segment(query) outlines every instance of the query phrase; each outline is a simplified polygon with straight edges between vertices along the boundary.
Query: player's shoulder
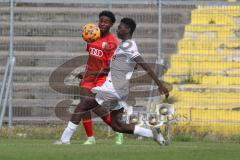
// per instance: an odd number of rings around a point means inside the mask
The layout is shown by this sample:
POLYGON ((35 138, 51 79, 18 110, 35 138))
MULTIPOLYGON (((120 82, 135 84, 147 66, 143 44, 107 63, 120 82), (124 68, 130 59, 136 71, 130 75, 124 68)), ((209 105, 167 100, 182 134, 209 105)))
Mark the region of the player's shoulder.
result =
POLYGON ((128 40, 124 41, 119 45, 121 46, 119 46, 122 50, 131 52, 139 50, 137 48, 136 42, 134 40, 130 39, 128 40))
POLYGON ((106 36, 104 37, 107 39, 112 39, 117 40, 117 37, 112 33, 110 33, 106 36))
POLYGON ((105 36, 103 41, 112 42, 118 44, 119 44, 119 42, 115 35, 112 33, 110 33, 106 36, 105 36))

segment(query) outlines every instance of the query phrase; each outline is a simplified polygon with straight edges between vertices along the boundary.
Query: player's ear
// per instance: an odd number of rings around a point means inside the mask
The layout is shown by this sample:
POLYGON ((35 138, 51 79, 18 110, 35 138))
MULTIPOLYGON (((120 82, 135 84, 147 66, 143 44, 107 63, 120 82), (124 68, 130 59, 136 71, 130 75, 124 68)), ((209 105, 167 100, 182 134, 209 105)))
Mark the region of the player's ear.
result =
POLYGON ((131 30, 132 29, 128 27, 128 32, 130 35, 131 30))

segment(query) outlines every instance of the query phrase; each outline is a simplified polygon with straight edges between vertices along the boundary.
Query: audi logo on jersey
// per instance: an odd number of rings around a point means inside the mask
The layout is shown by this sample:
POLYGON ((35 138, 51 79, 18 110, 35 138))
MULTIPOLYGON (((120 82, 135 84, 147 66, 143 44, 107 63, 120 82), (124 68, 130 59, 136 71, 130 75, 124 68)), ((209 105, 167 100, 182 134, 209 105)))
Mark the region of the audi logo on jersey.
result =
POLYGON ((90 47, 89 49, 89 53, 92 55, 99 57, 102 57, 103 55, 103 51, 95 48, 90 47))

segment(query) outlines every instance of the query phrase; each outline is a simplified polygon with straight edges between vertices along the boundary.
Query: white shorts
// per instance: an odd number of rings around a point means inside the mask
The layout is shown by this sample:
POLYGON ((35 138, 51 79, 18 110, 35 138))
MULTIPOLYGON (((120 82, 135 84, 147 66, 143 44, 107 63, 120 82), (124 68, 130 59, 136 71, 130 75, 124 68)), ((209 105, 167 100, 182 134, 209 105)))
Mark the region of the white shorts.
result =
POLYGON ((110 80, 106 80, 103 85, 99 87, 99 86, 92 88, 91 92, 96 93, 95 99, 98 103, 100 105, 105 107, 109 107, 111 111, 112 110, 118 110, 122 108, 127 108, 128 106, 126 102, 124 101, 127 99, 120 98, 120 97, 117 93, 113 86, 112 82, 110 80))

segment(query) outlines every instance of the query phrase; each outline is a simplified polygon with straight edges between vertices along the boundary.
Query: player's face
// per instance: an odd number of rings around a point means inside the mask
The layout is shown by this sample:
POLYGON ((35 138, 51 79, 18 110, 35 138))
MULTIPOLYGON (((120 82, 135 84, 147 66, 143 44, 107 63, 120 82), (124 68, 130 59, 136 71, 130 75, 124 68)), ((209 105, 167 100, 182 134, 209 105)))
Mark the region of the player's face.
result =
POLYGON ((99 25, 98 23, 101 33, 105 33, 110 31, 108 30, 112 27, 112 23, 110 18, 106 16, 101 16, 99 19, 99 25))
POLYGON ((120 23, 116 32, 117 32, 117 34, 118 38, 123 39, 125 38, 128 33, 129 35, 129 30, 128 26, 123 23, 120 23))

